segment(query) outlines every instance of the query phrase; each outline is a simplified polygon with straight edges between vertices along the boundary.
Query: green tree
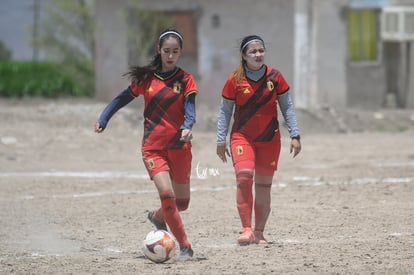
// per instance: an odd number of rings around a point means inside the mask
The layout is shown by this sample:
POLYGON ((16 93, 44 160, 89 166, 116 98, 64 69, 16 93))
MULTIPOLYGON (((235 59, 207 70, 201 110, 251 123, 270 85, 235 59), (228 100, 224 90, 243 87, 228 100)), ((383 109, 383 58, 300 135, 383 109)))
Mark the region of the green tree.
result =
POLYGON ((0 61, 6 61, 11 59, 12 55, 12 53, 6 46, 3 42, 3 41, 0 40, 0 61))
POLYGON ((51 1, 45 1, 41 8, 42 11, 45 15, 40 22, 37 38, 33 43, 34 45, 45 52, 47 59, 62 62, 65 72, 73 78, 81 88, 85 94, 92 95, 94 91, 94 62, 95 52, 94 25, 94 17, 93 13, 94 7, 94 0, 75 0, 71 1, 63 0, 55 0, 51 1))
POLYGON ((139 1, 130 1, 126 11, 126 17, 128 36, 128 51, 129 49, 128 58, 131 65, 142 65, 148 61, 146 60, 153 56, 155 48, 155 44, 157 41, 157 37, 162 30, 173 25, 175 17, 172 13, 156 10, 148 10, 144 9, 140 6, 139 1))

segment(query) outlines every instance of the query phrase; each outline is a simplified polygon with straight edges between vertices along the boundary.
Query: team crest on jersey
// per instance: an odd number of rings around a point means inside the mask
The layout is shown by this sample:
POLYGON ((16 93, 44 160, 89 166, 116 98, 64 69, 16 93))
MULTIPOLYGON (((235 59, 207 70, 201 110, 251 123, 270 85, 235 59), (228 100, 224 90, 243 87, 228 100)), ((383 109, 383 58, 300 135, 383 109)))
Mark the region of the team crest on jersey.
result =
POLYGON ((242 155, 243 153, 243 147, 241 145, 237 145, 239 146, 236 146, 236 151, 237 155, 242 155))
POLYGON ((272 81, 270 80, 268 80, 267 83, 267 87, 269 91, 273 91, 274 87, 274 85, 272 81))
POLYGON ((154 160, 152 158, 150 159, 145 159, 145 162, 148 168, 149 169, 153 169, 155 166, 154 160))
POLYGON ((153 90, 154 89, 150 86, 147 90, 147 92, 152 92, 153 90))
POLYGON ((271 166, 275 167, 276 165, 276 161, 272 161, 270 164, 270 166, 271 166))
POLYGON ((182 92, 182 86, 180 82, 176 81, 173 85, 173 89, 174 93, 177 93, 178 94, 182 92))

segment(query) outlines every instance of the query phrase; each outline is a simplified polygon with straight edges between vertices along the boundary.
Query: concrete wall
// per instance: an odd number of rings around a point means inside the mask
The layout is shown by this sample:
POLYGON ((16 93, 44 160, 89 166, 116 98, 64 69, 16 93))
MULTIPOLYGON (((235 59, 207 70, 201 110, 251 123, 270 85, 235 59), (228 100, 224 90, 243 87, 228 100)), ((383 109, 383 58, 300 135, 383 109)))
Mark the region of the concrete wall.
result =
MULTIPOLYGON (((377 109, 385 107, 412 108, 414 99, 413 74, 407 68, 414 66, 413 60, 410 56, 410 48, 412 49, 413 42, 405 43, 407 42, 391 42, 379 40, 378 45, 379 57, 377 62, 363 63, 354 63, 348 62, 347 69, 347 75, 348 89, 347 93, 348 99, 347 107, 353 107, 367 109, 377 109)), ((414 5, 414 0, 388 0, 388 6, 397 6, 414 5)), ((379 31, 382 29, 380 24, 379 31)))
MULTIPOLYGON (((12 58, 16 60, 31 60, 34 56, 34 50, 30 43, 33 37, 33 34, 30 29, 33 25, 34 19, 34 0, 1 0, 0 7, 0 38, 6 46, 6 47, 12 51, 12 58)), ((40 1, 41 6, 44 1, 40 1)))
MULTIPOLYGON (((256 34, 263 36, 267 46, 266 63, 281 70, 291 87, 291 91, 295 99, 294 79, 296 70, 294 67, 295 1, 275 0, 252 1, 248 0, 211 0, 207 1, 195 0, 140 0, 142 8, 169 11, 193 11, 196 17, 197 57, 181 60, 179 65, 195 75, 200 90, 199 101, 216 107, 220 99, 221 90, 226 78, 240 61, 239 42, 245 35, 256 34)), ((374 109, 383 108, 387 90, 386 67, 381 57, 377 62, 365 63, 352 63, 348 61, 347 50, 347 29, 346 10, 350 1, 336 0, 313 0, 311 21, 312 28, 310 32, 312 44, 312 66, 310 86, 311 100, 310 108, 329 106, 339 108, 349 107, 374 109)), ((96 2, 97 41, 96 86, 98 99, 107 99, 112 97, 127 85, 128 81, 120 77, 128 68, 125 19, 120 16, 128 0, 117 1, 101 0, 96 2)), ((407 107, 413 106, 413 81, 408 82, 407 107)), ((382 50, 380 41, 380 55, 382 50)), ((413 63, 411 54, 411 68, 413 63)))
POLYGON ((414 109, 414 42, 411 42, 408 47, 409 47, 408 50, 410 53, 409 57, 407 61, 409 65, 411 68, 408 73, 407 78, 407 96, 405 108, 412 109, 414 109))
POLYGON ((107 101, 111 99, 121 91, 126 88, 129 83, 128 79, 122 78, 122 74, 126 72, 128 68, 127 51, 127 29, 125 23, 125 16, 123 6, 124 0, 113 1, 109 0, 96 1, 96 51, 95 74, 95 93, 98 100, 107 101))
POLYGON ((264 39, 267 48, 266 63, 279 69, 284 75, 289 84, 293 86, 293 1, 271 1, 267 0, 257 1, 244 0, 240 1, 232 1, 213 0, 209 1, 201 1, 201 15, 198 28, 199 32, 199 66, 200 78, 199 85, 204 101, 213 105, 218 103, 221 97, 221 90, 227 77, 236 67, 240 61, 239 43, 244 36, 252 34, 260 35, 264 39), (213 27, 213 21, 218 18, 220 23, 218 27, 213 27))
POLYGON ((344 6, 338 1, 316 0, 314 7, 313 21, 316 32, 316 49, 317 56, 316 60, 317 84, 317 99, 313 107, 330 106, 341 107, 346 107, 347 103, 347 95, 348 87, 346 75, 346 67, 344 66, 347 62, 347 38, 346 19, 344 14, 344 6))
MULTIPOLYGON (((240 60, 239 43, 244 36, 251 34, 258 34, 264 38, 268 51, 266 58, 268 64, 281 70, 291 85, 293 81, 293 1, 275 0, 264 0, 253 2, 249 0, 241 0, 223 1, 219 0, 203 1, 174 0, 170 1, 158 0, 140 0, 141 8, 169 11, 192 10, 197 16, 196 25, 197 23, 198 56, 192 60, 180 60, 179 65, 192 73, 196 77, 200 92, 199 98, 204 104, 215 105, 220 101, 221 90, 226 78, 236 67, 240 60), (218 19, 219 25, 214 25, 212 21, 218 19), (197 66, 188 63, 197 62, 197 66)), ((112 91, 120 87, 123 82, 119 80, 120 72, 124 72, 127 68, 125 39, 122 19, 117 15, 125 5, 125 1, 100 0, 96 2, 97 28, 97 87, 97 99, 105 99, 113 95, 112 91)))
MULTIPOLYGON (((259 34, 265 39, 268 50, 266 62, 282 71, 291 86, 291 91, 295 99, 296 88, 294 84, 295 70, 294 66, 295 0, 261 0, 257 1, 245 0, 138 0, 144 8, 171 11, 193 11, 196 19, 197 56, 193 58, 182 58, 179 65, 193 73, 198 82, 200 93, 199 100, 215 107, 220 99, 221 89, 227 76, 237 65, 240 60, 238 47, 241 37, 250 34, 259 34)), ((385 43, 379 42, 382 56, 376 63, 365 64, 349 63, 347 57, 346 8, 350 0, 313 0, 312 22, 314 28, 309 34, 313 43, 311 80, 310 85, 311 108, 327 106, 340 107, 351 107, 375 109, 383 107, 388 93, 396 88, 400 107, 414 108, 414 51, 414 41, 407 44, 407 50, 401 58, 404 62, 393 63, 390 57, 395 56, 400 52, 384 52, 385 43), (402 79, 402 74, 398 72, 398 80, 388 74, 406 66, 412 68, 406 74, 406 80, 402 79)), ((129 0, 100 0, 96 2, 96 99, 107 101, 128 85, 129 81, 121 75, 128 70, 127 30, 124 10, 129 0)), ((33 23, 33 0, 2 0, 0 7, 0 38, 13 52, 13 58, 23 60, 32 59, 34 51, 30 43, 32 34, 28 29, 33 23)), ((414 0, 388 0, 389 5, 414 5, 414 0)), ((41 6, 45 6, 46 0, 38 0, 41 6)), ((41 53, 40 58, 45 55, 41 53)))
POLYGON ((386 93, 385 68, 382 64, 364 64, 350 63, 347 72, 348 91, 347 95, 348 99, 348 107, 373 110, 381 108, 384 106, 386 93))
MULTIPOLYGON (((406 42, 400 43, 398 53, 400 56, 400 62, 396 66, 396 70, 400 73, 396 79, 398 82, 393 84, 398 88, 397 92, 397 96, 396 100, 400 107, 410 109, 414 109, 414 41, 410 41, 406 42)), ((403 6, 414 6, 414 0, 389 0, 390 5, 403 6)))

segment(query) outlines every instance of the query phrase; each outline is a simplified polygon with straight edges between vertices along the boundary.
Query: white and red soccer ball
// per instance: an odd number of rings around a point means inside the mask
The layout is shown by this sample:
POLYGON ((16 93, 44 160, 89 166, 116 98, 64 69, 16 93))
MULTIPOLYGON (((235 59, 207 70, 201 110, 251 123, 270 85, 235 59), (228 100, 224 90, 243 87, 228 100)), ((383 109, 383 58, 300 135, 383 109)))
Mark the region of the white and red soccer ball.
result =
POLYGON ((142 250, 146 258, 156 263, 162 263, 167 261, 171 258, 175 256, 176 250, 176 243, 174 238, 169 232, 162 230, 153 230, 148 233, 143 241, 143 245, 142 250))

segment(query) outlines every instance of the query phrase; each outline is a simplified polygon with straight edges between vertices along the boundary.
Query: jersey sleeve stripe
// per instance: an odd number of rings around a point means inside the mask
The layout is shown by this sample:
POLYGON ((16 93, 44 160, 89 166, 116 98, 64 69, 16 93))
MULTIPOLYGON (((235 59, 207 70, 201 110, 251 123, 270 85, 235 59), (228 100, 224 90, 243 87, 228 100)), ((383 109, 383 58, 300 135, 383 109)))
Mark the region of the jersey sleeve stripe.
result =
POLYGON ((235 99, 230 98, 223 95, 222 96, 223 98, 230 101, 235 101, 235 99))
POLYGON ((197 90, 192 90, 188 92, 186 96, 186 97, 192 94, 196 94, 197 96, 198 92, 197 90))
POLYGON ((286 93, 290 90, 290 88, 289 86, 286 90, 280 93, 278 93, 278 96, 280 96, 286 93))

